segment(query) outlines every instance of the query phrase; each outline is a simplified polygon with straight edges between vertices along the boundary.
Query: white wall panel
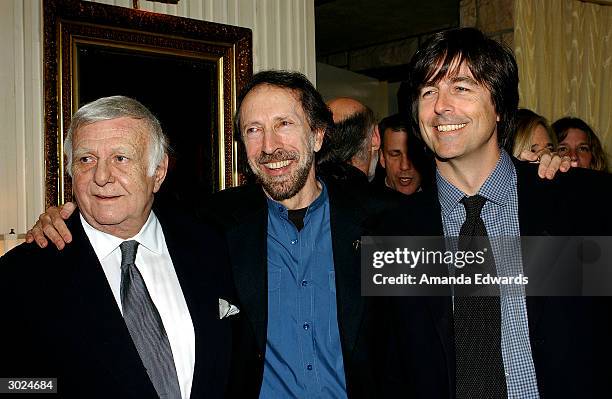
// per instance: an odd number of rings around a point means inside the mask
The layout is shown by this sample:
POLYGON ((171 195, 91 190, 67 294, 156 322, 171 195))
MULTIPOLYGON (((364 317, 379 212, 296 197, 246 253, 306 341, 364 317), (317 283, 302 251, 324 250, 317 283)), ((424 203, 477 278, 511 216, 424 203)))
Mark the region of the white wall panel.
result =
POLYGON ((3 55, 0 59, 0 233, 4 233, 13 228, 19 233, 24 232, 27 225, 31 224, 42 208, 43 204, 43 197, 42 100, 41 32, 40 5, 37 1, 10 0, 0 2, 0 51, 3 55))
MULTIPOLYGON (((42 54, 42 0, 0 0, 0 61, 0 234, 8 232, 10 228, 16 228, 18 233, 23 233, 36 219, 43 208, 44 188, 42 54)), ((312 82, 316 82, 314 35, 314 0, 180 0, 177 6, 140 0, 141 8, 149 11, 240 26, 253 29, 253 62, 255 72, 266 69, 288 69, 303 72, 312 82)), ((132 7, 132 0, 92 0, 101 3, 125 7, 132 7)))

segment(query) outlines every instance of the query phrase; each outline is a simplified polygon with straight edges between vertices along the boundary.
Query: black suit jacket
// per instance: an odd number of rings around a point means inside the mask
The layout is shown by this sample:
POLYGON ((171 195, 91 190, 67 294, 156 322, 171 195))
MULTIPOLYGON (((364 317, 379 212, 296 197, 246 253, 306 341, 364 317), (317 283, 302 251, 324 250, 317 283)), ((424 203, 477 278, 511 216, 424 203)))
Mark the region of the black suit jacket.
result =
MULTIPOLYGON (((609 297, 527 297, 527 305, 530 341, 541 398, 595 397, 604 387, 609 391, 610 360, 612 356, 610 339, 612 306, 609 297)), ((452 301, 450 297, 415 297, 389 298, 385 306, 389 316, 386 327, 392 334, 385 349, 389 355, 384 371, 380 377, 385 387, 385 397, 428 398, 453 398, 455 389, 455 360, 453 330, 452 301)), ((552 182, 538 179, 535 166, 516 162, 518 183, 519 219, 521 236, 610 235, 612 219, 607 203, 612 185, 611 176, 584 170, 574 170, 556 177, 552 182)), ((384 223, 383 231, 385 235, 443 236, 440 205, 435 189, 413 195, 400 211, 392 212, 392 221, 384 223)))
MULTIPOLYGON (((100 264, 79 220, 77 212, 66 222, 74 240, 62 252, 52 248, 40 249, 36 246, 24 244, 0 258, 0 307, 4 316, 1 346, 0 375, 4 377, 57 377, 59 398, 157 398, 156 393, 130 336, 100 264)), ((222 235, 208 227, 189 224, 184 218, 168 217, 157 211, 169 251, 193 322, 195 333, 195 365, 191 398, 218 398, 224 395, 228 379, 231 353, 231 325, 228 319, 219 320, 219 297, 231 299, 233 294, 225 244, 222 235)))
MULTIPOLYGON (((268 209, 265 195, 260 185, 248 185, 223 191, 214 195, 208 208, 216 213, 212 216, 223 226, 226 233, 237 294, 244 313, 241 328, 236 328, 235 358, 233 364, 232 398, 258 398, 262 383, 267 332, 267 241, 268 209)), ((349 398, 378 397, 377 388, 372 377, 372 370, 378 363, 370 349, 376 314, 371 311, 371 302, 360 295, 360 240, 362 235, 370 235, 373 231, 377 216, 392 198, 372 198, 366 192, 349 182, 326 181, 330 204, 330 218, 334 265, 336 277, 338 320, 348 394, 349 398)))

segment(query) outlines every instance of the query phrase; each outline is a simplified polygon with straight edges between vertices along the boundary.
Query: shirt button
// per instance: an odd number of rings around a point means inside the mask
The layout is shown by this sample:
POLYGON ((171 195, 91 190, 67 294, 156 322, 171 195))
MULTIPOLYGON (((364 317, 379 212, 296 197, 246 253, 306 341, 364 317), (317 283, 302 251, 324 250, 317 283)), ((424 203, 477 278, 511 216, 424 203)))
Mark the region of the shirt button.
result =
POLYGON ((301 283, 302 286, 305 287, 308 285, 308 281, 307 280, 303 280, 301 283))
POLYGON ((299 241, 296 239, 293 240, 291 240, 291 244, 294 245, 299 241))
POLYGON ((308 330, 310 326, 309 325, 308 323, 304 323, 303 325, 303 329, 306 330, 308 330))
POLYGON ((307 370, 310 370, 308 371, 312 370, 313 366, 310 364, 308 365, 307 366, 307 370))
POLYGON ((510 376, 510 373, 506 372, 505 371, 505 376, 508 377, 510 376))

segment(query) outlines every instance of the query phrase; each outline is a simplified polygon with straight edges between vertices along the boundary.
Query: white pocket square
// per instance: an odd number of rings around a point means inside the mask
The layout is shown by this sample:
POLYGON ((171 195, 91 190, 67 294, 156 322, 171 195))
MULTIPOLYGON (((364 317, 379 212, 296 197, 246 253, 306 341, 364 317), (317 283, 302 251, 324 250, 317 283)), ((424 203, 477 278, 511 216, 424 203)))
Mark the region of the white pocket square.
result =
POLYGON ((222 319, 239 313, 239 308, 236 306, 231 304, 227 301, 221 298, 219 298, 219 319, 222 319))

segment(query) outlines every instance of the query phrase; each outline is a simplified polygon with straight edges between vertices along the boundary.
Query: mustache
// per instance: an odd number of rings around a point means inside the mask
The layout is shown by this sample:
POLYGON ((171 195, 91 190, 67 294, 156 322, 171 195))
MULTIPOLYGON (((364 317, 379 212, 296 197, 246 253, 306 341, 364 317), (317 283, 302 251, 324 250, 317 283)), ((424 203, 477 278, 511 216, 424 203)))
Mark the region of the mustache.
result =
POLYGON ((295 151, 287 151, 283 149, 278 149, 270 154, 263 152, 259 156, 256 161, 260 164, 264 164, 274 162, 279 162, 289 160, 296 160, 299 158, 299 154, 295 151))

